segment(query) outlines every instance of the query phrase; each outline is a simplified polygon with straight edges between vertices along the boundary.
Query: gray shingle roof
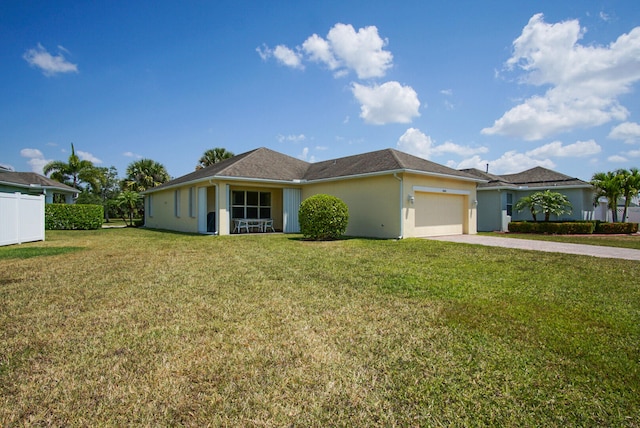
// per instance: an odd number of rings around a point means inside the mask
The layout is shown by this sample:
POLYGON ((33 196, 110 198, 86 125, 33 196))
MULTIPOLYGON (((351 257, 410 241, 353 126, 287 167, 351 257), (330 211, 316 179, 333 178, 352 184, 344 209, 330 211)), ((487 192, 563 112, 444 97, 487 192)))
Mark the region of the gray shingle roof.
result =
POLYGON ((466 173, 393 149, 384 149, 378 151, 370 152, 311 164, 304 178, 308 181, 343 177, 392 171, 409 170, 425 173, 450 176, 473 180, 478 178, 466 173))
POLYGON ((519 173, 500 175, 494 175, 475 169, 468 169, 462 170, 468 173, 489 181, 479 185, 479 188, 504 187, 516 187, 545 188, 563 186, 590 187, 591 185, 586 182, 543 167, 535 167, 519 173))
POLYGON ((290 181, 301 178, 309 166, 307 162, 277 152, 266 148, 259 148, 232 157, 212 165, 177 178, 150 190, 154 191, 167 187, 219 177, 230 177, 282 181, 290 181))
POLYGON ((213 178, 226 178, 231 177, 238 178, 281 181, 310 181, 355 176, 366 174, 408 170, 431 174, 450 176, 470 180, 481 181, 477 177, 415 156, 392 149, 387 149, 351 156, 315 163, 309 163, 263 147, 233 157, 175 179, 147 191, 151 192, 165 188, 187 183, 207 180, 213 178))
POLYGON ((0 170, 0 183, 4 183, 26 188, 36 187, 45 188, 51 188, 68 192, 78 193, 78 190, 72 187, 59 182, 37 173, 29 172, 17 172, 0 170))

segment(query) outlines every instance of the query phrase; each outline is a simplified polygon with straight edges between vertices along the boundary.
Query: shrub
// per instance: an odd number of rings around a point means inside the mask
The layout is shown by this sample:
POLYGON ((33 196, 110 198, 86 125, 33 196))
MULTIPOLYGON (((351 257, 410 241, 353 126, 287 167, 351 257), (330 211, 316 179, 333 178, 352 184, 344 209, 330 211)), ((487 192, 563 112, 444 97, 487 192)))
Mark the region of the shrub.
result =
POLYGON ((102 226, 104 212, 103 207, 99 205, 77 204, 45 204, 45 229, 50 230, 84 230, 97 229, 102 226))
POLYGON ((309 238, 315 240, 325 240, 336 239, 345 233, 347 227, 349 215, 347 205, 341 200, 334 196, 323 194, 318 194, 305 199, 301 204, 299 211, 299 219, 300 229, 305 238, 309 238))
POLYGON ((594 233, 605 234, 630 234, 638 232, 638 223, 618 223, 598 222, 594 233))
POLYGON ((510 222, 508 226, 509 232, 518 233, 531 233, 564 234, 592 234, 596 223, 587 221, 567 222, 524 222, 510 222))

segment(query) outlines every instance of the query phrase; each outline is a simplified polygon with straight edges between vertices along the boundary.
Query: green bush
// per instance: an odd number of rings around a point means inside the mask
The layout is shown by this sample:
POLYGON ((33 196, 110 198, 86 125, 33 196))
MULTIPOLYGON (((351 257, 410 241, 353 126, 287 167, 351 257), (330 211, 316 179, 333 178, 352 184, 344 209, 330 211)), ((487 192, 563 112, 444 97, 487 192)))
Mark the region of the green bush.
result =
POLYGON ((102 226, 104 213, 102 205, 76 204, 45 204, 45 229, 50 230, 86 230, 97 229, 102 226))
POLYGON ((336 239, 345 233, 347 227, 349 215, 347 205, 341 200, 334 196, 323 194, 318 194, 305 199, 301 204, 299 211, 299 222, 301 232, 305 238, 316 240, 327 240, 336 239))
POLYGON ((638 232, 638 223, 618 223, 598 222, 594 233, 603 234, 630 234, 638 232))
POLYGON ((595 228, 595 223, 588 221, 564 222, 529 222, 524 221, 520 222, 510 222, 508 226, 509 232, 518 233, 561 234, 592 234, 595 228))

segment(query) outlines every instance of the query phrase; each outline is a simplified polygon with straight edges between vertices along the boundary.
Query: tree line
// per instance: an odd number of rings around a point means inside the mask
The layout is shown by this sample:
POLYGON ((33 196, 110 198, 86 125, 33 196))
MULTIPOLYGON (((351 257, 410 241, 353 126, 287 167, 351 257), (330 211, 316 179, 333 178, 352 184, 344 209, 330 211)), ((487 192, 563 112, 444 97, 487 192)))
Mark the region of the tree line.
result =
MULTIPOLYGON (((168 182, 171 178, 164 165, 151 159, 145 158, 132 162, 127 166, 124 178, 120 178, 115 167, 98 167, 88 160, 81 160, 75 151, 75 147, 71 143, 71 154, 66 161, 52 161, 45 165, 43 169, 44 174, 57 181, 75 188, 80 192, 76 202, 80 204, 95 204, 104 206, 105 221, 109 222, 111 218, 121 217, 128 225, 133 225, 135 218, 142 217, 144 212, 143 199, 140 193, 152 188, 168 182)), ((223 148, 214 148, 205 151, 196 166, 196 170, 205 168, 235 155, 223 148)), ((55 197, 53 202, 63 202, 55 197)))

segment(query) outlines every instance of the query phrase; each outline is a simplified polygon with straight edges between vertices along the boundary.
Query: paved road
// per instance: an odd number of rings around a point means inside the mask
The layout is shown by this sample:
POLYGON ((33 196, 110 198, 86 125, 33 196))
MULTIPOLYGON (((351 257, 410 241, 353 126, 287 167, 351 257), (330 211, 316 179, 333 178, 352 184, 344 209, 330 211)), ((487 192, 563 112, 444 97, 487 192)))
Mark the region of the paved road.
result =
POLYGON ((429 239, 443 241, 510 248, 561 253, 584 255, 605 258, 614 258, 640 261, 640 250, 612 247, 554 242, 545 241, 495 237, 479 235, 453 235, 449 236, 430 237, 429 239))

